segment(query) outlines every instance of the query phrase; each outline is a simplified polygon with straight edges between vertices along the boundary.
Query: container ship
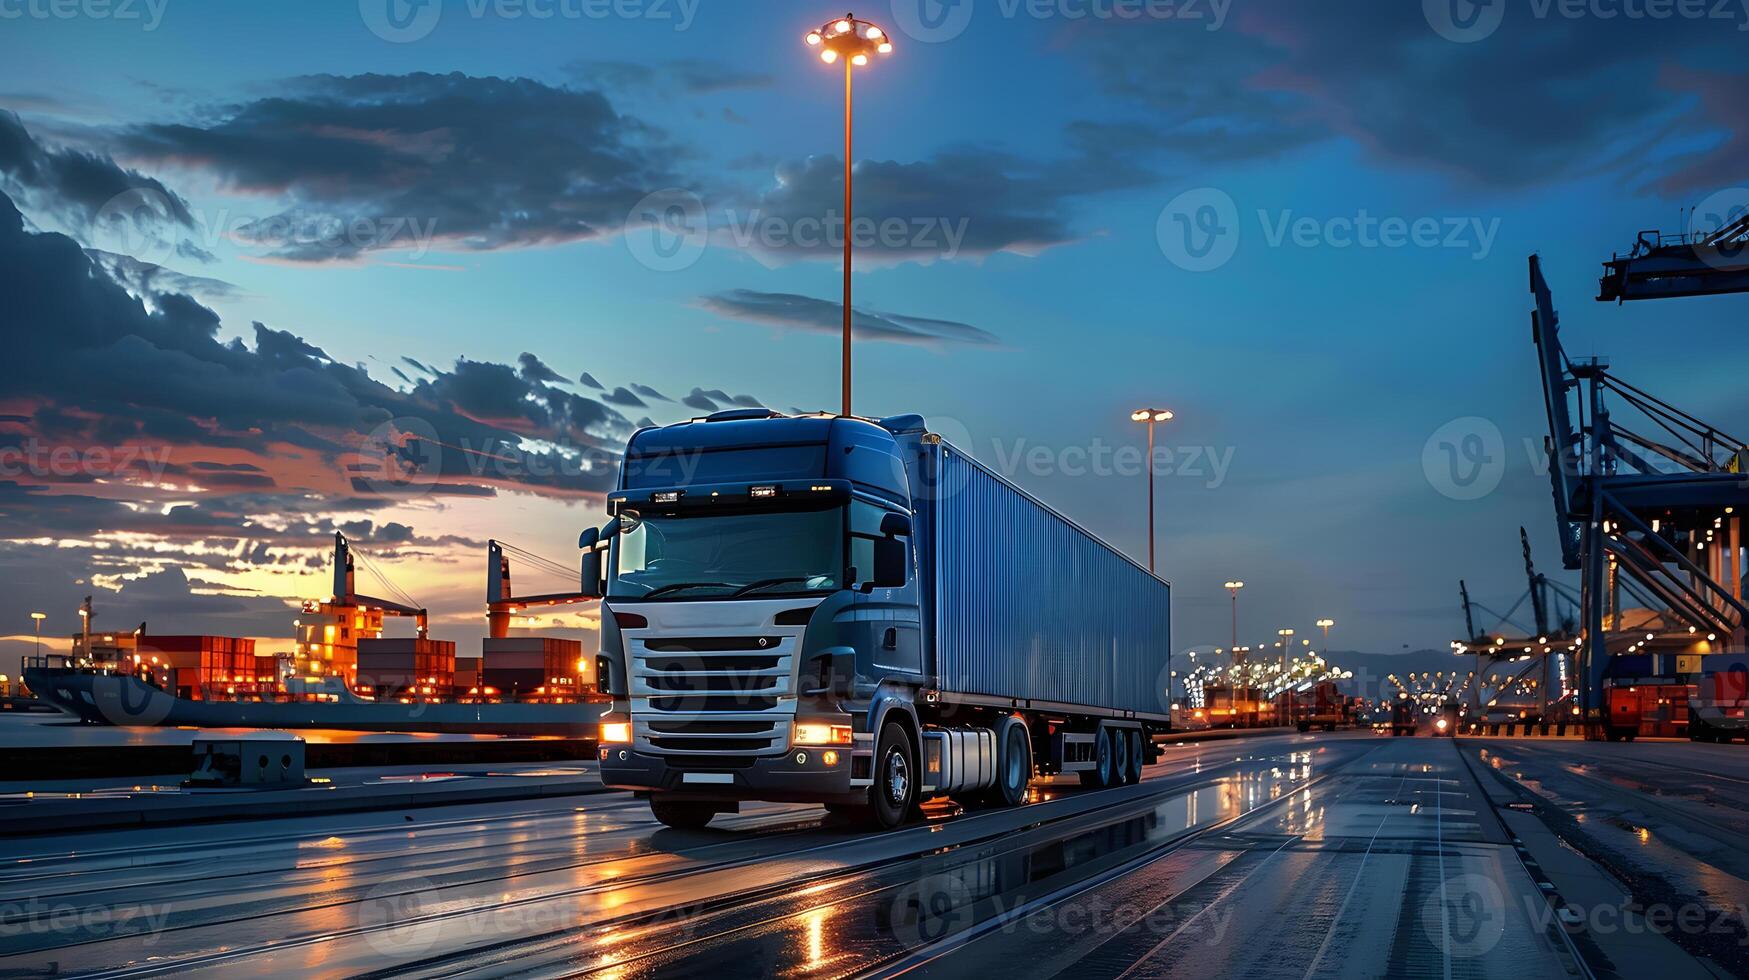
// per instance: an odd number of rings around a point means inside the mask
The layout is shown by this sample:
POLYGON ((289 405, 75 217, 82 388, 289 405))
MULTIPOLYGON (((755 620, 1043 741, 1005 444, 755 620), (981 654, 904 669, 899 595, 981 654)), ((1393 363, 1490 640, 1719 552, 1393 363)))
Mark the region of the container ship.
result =
POLYGON ((558 567, 500 541, 489 542, 487 593, 489 632, 479 658, 457 658, 455 642, 429 637, 427 611, 401 592, 401 602, 357 593, 354 558, 365 558, 343 534, 336 533, 333 559, 334 589, 325 600, 306 602, 294 624, 298 638, 292 655, 257 654, 253 638, 148 632, 146 622, 127 632, 97 632, 90 596, 81 607, 82 630, 71 638, 71 654, 27 658, 23 683, 39 698, 91 724, 271 728, 514 735, 593 736, 608 700, 597 692, 595 658, 584 654, 580 640, 540 635, 510 636, 515 614, 527 609, 592 601, 580 592, 515 597, 511 592, 510 554, 558 567), (383 637, 385 616, 411 617, 416 628, 413 637, 383 637))

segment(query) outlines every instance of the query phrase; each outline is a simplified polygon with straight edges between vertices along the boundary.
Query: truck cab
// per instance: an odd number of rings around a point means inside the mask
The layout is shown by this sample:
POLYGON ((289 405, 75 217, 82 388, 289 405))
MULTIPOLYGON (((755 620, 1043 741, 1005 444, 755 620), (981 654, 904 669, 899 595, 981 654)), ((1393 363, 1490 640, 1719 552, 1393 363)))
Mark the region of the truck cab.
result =
MULTIPOLYGON (((698 826, 743 798, 864 807, 874 780, 874 739, 892 700, 908 703, 924 680, 910 490, 896 435, 873 423, 851 418, 785 417, 764 410, 721 413, 696 421, 638 432, 628 446, 619 487, 608 499, 610 522, 592 546, 605 552, 600 674, 615 706, 602 725, 601 764, 605 783, 650 794, 658 819, 680 826, 698 826)), ((894 804, 909 803, 917 759, 899 754, 887 760, 894 804)))

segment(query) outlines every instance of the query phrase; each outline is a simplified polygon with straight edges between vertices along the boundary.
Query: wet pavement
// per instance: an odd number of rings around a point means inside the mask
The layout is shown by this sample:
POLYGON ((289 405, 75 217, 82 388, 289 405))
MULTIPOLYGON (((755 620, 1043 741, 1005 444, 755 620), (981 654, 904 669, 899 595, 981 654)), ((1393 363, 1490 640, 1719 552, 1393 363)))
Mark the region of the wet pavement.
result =
POLYGON ((1521 796, 1516 806, 1537 817, 1560 840, 1609 874, 1629 897, 1625 902, 1574 903, 1586 929, 1608 938, 1632 927, 1661 936, 1709 965, 1719 975, 1749 975, 1749 751, 1742 746, 1666 741, 1599 743, 1492 739, 1465 743, 1464 750, 1488 775, 1521 796))
POLYGON ((891 833, 864 833, 829 820, 819 808, 757 803, 696 833, 660 828, 643 804, 619 793, 532 802, 11 841, 0 877, 0 975, 146 976, 166 973, 465 976, 736 976, 889 974, 1054 976, 1445 977, 1586 975, 1455 742, 1342 733, 1169 746, 1140 785, 1102 791, 1043 785, 1017 810, 931 808, 926 822, 891 833))

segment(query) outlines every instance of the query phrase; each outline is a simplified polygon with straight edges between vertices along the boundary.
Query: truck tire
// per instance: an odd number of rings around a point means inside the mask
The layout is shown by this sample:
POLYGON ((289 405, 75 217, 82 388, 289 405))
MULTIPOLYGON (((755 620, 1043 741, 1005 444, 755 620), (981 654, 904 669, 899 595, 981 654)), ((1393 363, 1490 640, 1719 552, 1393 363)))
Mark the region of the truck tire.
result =
POLYGON ((1033 772, 1030 737, 1026 726, 1020 718, 1010 716, 997 725, 997 752, 995 782, 985 795, 986 801, 994 805, 1008 807, 1017 806, 1024 802, 1033 772))
POLYGON ((658 821, 668 827, 678 829, 700 829, 708 825, 718 811, 714 806, 708 803, 685 801, 666 801, 652 796, 650 803, 651 811, 658 821))
POLYGON ((1126 733, 1130 746, 1129 757, 1129 769, 1127 775, 1127 782, 1131 784, 1139 783, 1145 759, 1144 754, 1144 740, 1140 731, 1133 730, 1126 733))
POLYGON ((1112 771, 1112 753, 1110 743, 1101 729, 1094 738, 1095 765, 1093 769, 1080 771, 1079 776, 1082 786, 1090 788, 1101 788, 1111 785, 1112 771))
POLYGON ((1108 785, 1115 786, 1125 785, 1129 782, 1130 756, 1130 744, 1126 732, 1122 729, 1114 727, 1107 729, 1106 736, 1112 743, 1112 774, 1108 785))
POLYGON ((897 829, 908 821, 917 805, 918 779, 917 754, 905 729, 896 723, 890 722, 883 726, 875 756, 874 782, 870 789, 869 815, 874 825, 883 830, 897 829))

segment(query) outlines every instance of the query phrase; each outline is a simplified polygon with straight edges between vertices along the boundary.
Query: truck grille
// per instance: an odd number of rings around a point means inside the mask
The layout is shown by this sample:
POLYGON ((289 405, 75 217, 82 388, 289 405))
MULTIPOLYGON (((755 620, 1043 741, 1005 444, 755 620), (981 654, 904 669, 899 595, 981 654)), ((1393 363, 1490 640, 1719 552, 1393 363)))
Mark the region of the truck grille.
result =
POLYGON ((638 750, 670 757, 671 764, 684 757, 690 765, 702 758, 717 766, 728 765, 732 758, 783 754, 787 750, 794 709, 793 662, 801 640, 799 629, 785 635, 770 633, 739 636, 707 635, 640 638, 634 632, 626 635, 635 744, 638 750))

